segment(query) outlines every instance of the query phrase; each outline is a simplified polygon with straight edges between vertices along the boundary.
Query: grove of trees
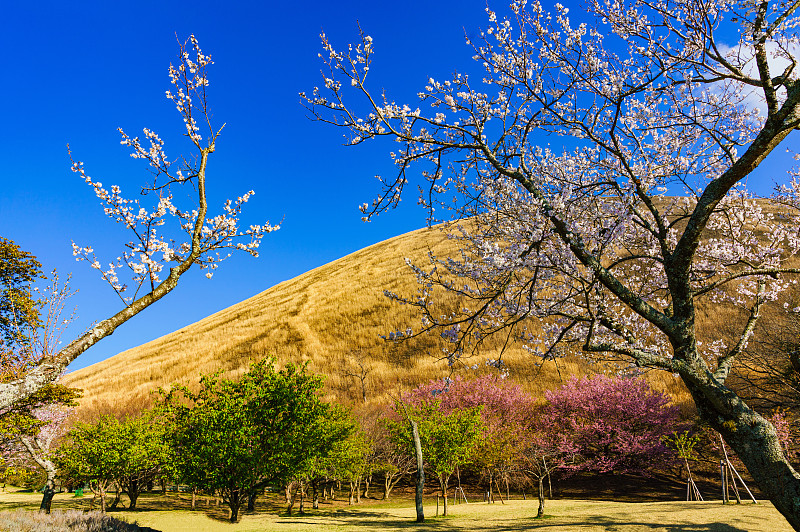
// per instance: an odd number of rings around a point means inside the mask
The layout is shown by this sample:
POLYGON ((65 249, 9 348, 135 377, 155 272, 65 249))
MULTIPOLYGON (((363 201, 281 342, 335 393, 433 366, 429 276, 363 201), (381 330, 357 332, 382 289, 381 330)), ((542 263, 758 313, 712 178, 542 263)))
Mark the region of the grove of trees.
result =
MULTIPOLYGON (((410 421, 417 424, 426 477, 435 480, 447 515, 448 499, 460 492, 462 474, 478 480, 502 498, 501 482, 520 491, 532 484, 539 493, 539 516, 544 514, 545 480, 558 473, 560 479, 582 471, 650 474, 677 465, 679 457, 663 443, 681 427, 676 411, 663 394, 653 392, 643 380, 597 376, 569 382, 535 399, 514 383, 489 375, 477 378, 434 381, 406 393, 394 405, 372 406, 376 416, 352 413, 347 406, 327 403, 320 398, 321 378, 290 364, 278 370, 274 358, 254 363, 247 372, 233 379, 218 373, 202 376, 198 385, 174 385, 160 392, 154 406, 138 414, 117 418, 106 414, 90 422, 69 422, 62 407, 43 421, 35 440, 48 442, 39 454, 52 465, 46 476, 58 476, 62 486, 90 489, 105 513, 108 495, 114 494, 112 509, 127 495, 127 509, 137 509, 141 493, 165 482, 184 485, 193 492, 220 497, 230 510, 230 522, 237 522, 244 504, 250 512, 266 488, 286 495, 286 511, 290 515, 299 498, 301 514, 308 499, 318 508, 321 497, 333 497, 337 487, 343 488, 351 505, 360 502, 375 475, 384 475, 383 499, 402 477, 409 482, 417 467, 410 421)), ((4 460, 8 467, 14 456, 27 457, 24 449, 5 446, 4 460)))

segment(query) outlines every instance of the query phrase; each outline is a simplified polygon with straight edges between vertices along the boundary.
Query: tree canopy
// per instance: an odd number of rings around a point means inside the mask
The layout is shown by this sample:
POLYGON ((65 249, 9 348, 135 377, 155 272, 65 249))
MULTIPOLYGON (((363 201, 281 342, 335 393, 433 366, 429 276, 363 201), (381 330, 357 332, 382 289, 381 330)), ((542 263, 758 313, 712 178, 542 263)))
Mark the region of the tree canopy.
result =
POLYGON ((193 392, 188 386, 176 385, 164 392, 159 407, 169 428, 167 432, 175 467, 180 477, 189 484, 210 491, 219 490, 231 510, 231 521, 235 523, 241 505, 250 494, 272 482, 284 480, 294 472, 307 470, 310 459, 318 452, 318 435, 314 430, 329 412, 329 407, 317 397, 321 382, 319 377, 307 374, 304 366, 288 365, 279 371, 275 370, 275 360, 270 358, 255 363, 238 379, 225 379, 219 374, 201 376, 199 391, 193 392))
POLYGON ((456 218, 470 218, 455 231, 463 252, 454 258, 431 257, 431 265, 412 265, 422 287, 418 295, 391 294, 421 311, 421 328, 393 333, 396 339, 435 329, 452 342, 448 359, 454 363, 497 331, 524 343, 533 355, 549 361, 575 347, 591 358, 678 373, 690 392, 700 415, 735 449, 762 490, 796 529, 800 528, 800 477, 783 454, 775 428, 726 384, 730 372, 751 337, 765 304, 776 299, 800 270, 787 263, 800 248, 800 169, 790 168, 771 201, 758 200, 743 187, 747 178, 800 124, 798 3, 773 0, 746 2, 679 0, 655 4, 646 0, 590 1, 585 5, 592 22, 573 22, 566 7, 556 3, 551 13, 539 1, 514 0, 507 15, 487 9, 488 28, 468 41, 476 62, 474 72, 457 72, 447 79, 430 79, 420 90, 418 103, 395 102, 389 90, 374 91, 369 76, 377 48, 368 34, 344 51, 323 34, 324 85, 302 94, 313 117, 344 129, 351 145, 383 138, 391 139, 396 175, 382 180, 384 188, 377 199, 361 206, 367 219, 396 205, 414 173, 421 175, 420 198, 432 222, 449 209, 456 218), (736 313, 736 334, 726 341, 705 333, 697 308, 701 305, 726 305, 736 313), (462 296, 457 307, 449 306, 441 291, 462 296), (561 136, 562 146, 545 145, 561 136))
POLYGON ((19 245, 9 239, 0 237, 0 350, 5 358, 7 352, 11 352, 22 343, 29 342, 31 331, 41 324, 41 320, 39 316, 40 302, 34 297, 32 284, 39 280, 44 278, 39 261, 30 253, 21 249, 19 245))

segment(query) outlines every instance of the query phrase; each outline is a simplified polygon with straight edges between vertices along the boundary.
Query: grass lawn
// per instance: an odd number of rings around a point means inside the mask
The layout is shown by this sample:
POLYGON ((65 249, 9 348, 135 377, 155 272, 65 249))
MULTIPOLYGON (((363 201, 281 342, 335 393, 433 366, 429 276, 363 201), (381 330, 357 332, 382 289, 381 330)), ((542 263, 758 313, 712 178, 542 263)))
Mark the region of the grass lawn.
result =
MULTIPOLYGON (((449 517, 435 517, 436 506, 435 499, 426 500, 426 522, 419 527, 414 521, 413 500, 401 499, 388 503, 370 500, 359 505, 349 506, 340 501, 322 504, 320 510, 308 510, 306 514, 289 516, 277 513, 276 501, 263 501, 257 514, 244 514, 239 523, 233 525, 225 521, 227 510, 223 507, 199 505, 198 510, 190 511, 186 494, 179 496, 171 493, 165 496, 158 494, 145 494, 137 501, 141 509, 132 512, 120 510, 109 513, 115 517, 165 532, 258 531, 390 531, 412 529, 425 529, 437 531, 505 531, 530 530, 555 532, 667 530, 677 532, 776 532, 792 530, 782 516, 767 502, 723 506, 720 502, 662 502, 632 503, 580 500, 547 500, 545 519, 536 520, 537 502, 533 500, 515 500, 489 505, 482 503, 451 505, 449 517)), ((0 511, 18 508, 36 509, 40 500, 38 492, 0 491, 0 511)), ((70 494, 57 494, 52 508, 88 508, 90 496, 78 500, 70 494)))

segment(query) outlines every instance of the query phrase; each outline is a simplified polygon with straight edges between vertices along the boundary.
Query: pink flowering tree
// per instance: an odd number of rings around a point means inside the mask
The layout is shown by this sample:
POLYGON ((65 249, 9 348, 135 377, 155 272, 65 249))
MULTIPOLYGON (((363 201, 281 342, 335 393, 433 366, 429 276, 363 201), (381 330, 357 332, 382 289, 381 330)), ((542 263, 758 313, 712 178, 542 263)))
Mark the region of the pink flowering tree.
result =
POLYGON ((104 187, 100 181, 89 176, 82 162, 73 159, 72 168, 92 189, 103 205, 105 215, 129 229, 130 240, 119 257, 104 264, 96 257, 92 247, 73 243, 73 251, 78 260, 87 260, 121 299, 123 308, 115 314, 99 321, 67 346, 42 355, 22 376, 0 384, 0 415, 58 378, 70 362, 121 325, 172 291, 181 277, 195 264, 211 278, 213 270, 236 249, 257 257, 257 249, 263 235, 279 227, 267 224, 240 228, 239 217, 243 206, 252 195, 252 190, 223 204, 218 214, 210 215, 206 197, 206 183, 209 160, 216 148, 223 126, 212 122, 208 101, 209 79, 206 72, 213 61, 201 51, 195 36, 191 36, 187 42, 181 45, 177 65, 170 65, 169 76, 172 87, 165 95, 175 106, 183 122, 184 133, 193 151, 192 155, 170 160, 159 135, 145 127, 143 137, 132 137, 120 129, 122 144, 132 150, 131 156, 146 161, 155 179, 142 189, 144 199, 127 199, 118 186, 104 187), (171 188, 176 186, 195 190, 194 203, 182 206, 173 201, 171 188))
POLYGON ((420 174, 421 201, 433 222, 447 207, 466 220, 455 233, 463 252, 452 259, 431 257, 431 265, 411 265, 422 285, 418 296, 389 295, 419 308, 422 327, 392 335, 400 338, 436 329, 453 343, 447 354, 452 362, 500 330, 545 360, 560 355, 569 347, 580 348, 587 357, 679 374, 691 394, 702 419, 719 431, 744 461, 758 485, 795 528, 800 529, 800 476, 786 459, 774 426, 751 408, 725 383, 738 356, 744 351, 766 303, 776 299, 799 271, 785 264, 800 248, 800 169, 791 168, 773 200, 758 200, 742 185, 800 124, 798 2, 761 1, 677 0, 655 3, 640 0, 589 0, 576 22, 560 3, 550 12, 537 1, 514 0, 506 17, 487 8, 488 28, 469 41, 476 68, 445 79, 430 79, 420 89, 418 103, 396 102, 387 91, 374 91, 369 76, 377 44, 368 35, 342 52, 323 34, 324 85, 303 96, 313 117, 344 129, 352 145, 386 137, 397 173, 383 180, 385 187, 376 200, 361 206, 366 219, 397 204, 409 180, 420 174), (706 341, 698 305, 725 305, 738 312, 737 331, 728 340, 706 341), (443 292, 462 296, 455 309, 443 292))
POLYGON ((515 472, 536 486, 539 503, 537 513, 537 519, 544 516, 545 499, 544 480, 550 481, 551 473, 557 470, 572 467, 576 462, 577 456, 580 450, 578 444, 570 433, 562 430, 562 421, 554 410, 549 408, 547 404, 538 403, 529 411, 522 437, 516 449, 515 472))
POLYGON ((441 381, 434 380, 427 384, 419 386, 403 396, 403 400, 411 404, 418 404, 436 399, 443 413, 480 407, 484 430, 473 457, 472 464, 482 468, 487 476, 490 498, 495 487, 499 488, 498 479, 505 481, 507 490, 511 474, 516 470, 519 449, 528 436, 530 414, 534 406, 534 399, 522 390, 519 385, 501 379, 495 375, 486 375, 473 379, 464 379, 459 376, 441 381))
POLYGON ((546 393, 545 417, 554 421, 558 431, 572 442, 579 457, 573 465, 565 466, 567 470, 623 473, 628 472, 647 474, 652 470, 672 464, 676 457, 663 443, 663 438, 671 434, 680 424, 678 407, 674 406, 666 395, 653 391, 642 378, 614 378, 602 375, 580 378, 572 377, 564 386, 546 393))

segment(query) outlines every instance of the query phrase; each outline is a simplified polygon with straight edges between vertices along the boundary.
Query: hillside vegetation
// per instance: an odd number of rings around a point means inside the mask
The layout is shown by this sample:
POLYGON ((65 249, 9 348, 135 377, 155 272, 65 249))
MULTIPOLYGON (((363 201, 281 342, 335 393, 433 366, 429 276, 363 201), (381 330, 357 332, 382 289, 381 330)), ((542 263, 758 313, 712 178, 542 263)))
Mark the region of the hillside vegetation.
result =
MULTIPOLYGON (((385 401, 428 380, 448 376, 451 370, 441 358, 442 341, 435 335, 395 343, 381 339, 381 335, 420 325, 412 307, 398 304, 383 295, 384 290, 411 296, 417 292, 417 282, 403 258, 423 264, 429 251, 441 256, 456 252, 456 244, 439 228, 415 230, 366 248, 277 285, 191 325, 66 376, 64 383, 84 389, 83 411, 138 409, 149 403, 150 391, 174 382, 197 383, 199 374, 221 370, 241 374, 252 362, 271 355, 281 362, 308 362, 311 371, 325 375, 328 400, 361 402, 363 389, 359 375, 364 376, 367 401, 385 401)), ((555 386, 570 373, 582 374, 595 369, 579 358, 567 358, 538 367, 527 352, 514 345, 502 356, 511 377, 535 395, 555 386)), ((655 371, 650 376, 651 384, 686 404, 689 395, 672 375, 655 371)), ((497 358, 498 342, 466 363, 479 365, 477 371, 463 366, 452 368, 457 374, 497 371, 484 365, 486 358, 497 358)))

